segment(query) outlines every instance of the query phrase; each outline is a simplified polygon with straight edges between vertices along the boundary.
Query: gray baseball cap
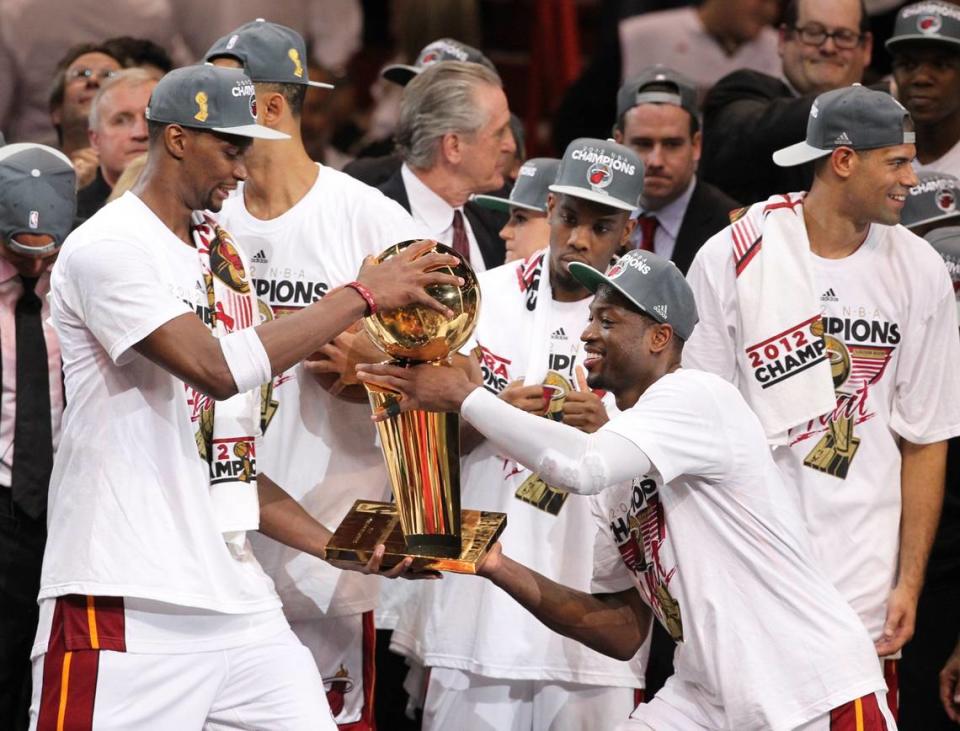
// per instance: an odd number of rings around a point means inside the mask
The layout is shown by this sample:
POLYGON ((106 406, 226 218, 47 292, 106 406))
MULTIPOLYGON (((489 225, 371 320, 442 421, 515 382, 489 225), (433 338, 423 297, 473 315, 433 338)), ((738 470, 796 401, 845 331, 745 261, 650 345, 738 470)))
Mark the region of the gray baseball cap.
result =
POLYGON ((553 158, 532 158, 523 163, 508 198, 488 195, 473 195, 472 200, 482 206, 495 210, 508 212, 512 208, 518 208, 545 213, 547 209, 547 198, 550 186, 556 179, 561 160, 553 158))
POLYGON ((496 72, 495 66, 481 51, 473 47, 450 38, 443 38, 432 42, 422 49, 413 65, 405 64, 394 64, 386 66, 381 72, 381 76, 389 81, 404 86, 420 73, 427 67, 436 63, 447 61, 456 61, 478 63, 496 72))
POLYGON ((549 186, 549 191, 569 195, 631 212, 637 208, 639 198, 643 190, 644 166, 634 151, 613 141, 588 138, 579 138, 569 144, 561 161, 555 183, 549 186))
POLYGON ((569 271, 588 291, 595 292, 599 286, 605 284, 617 291, 644 313, 659 323, 671 325, 677 336, 684 340, 688 339, 699 319, 693 291, 681 272, 672 261, 648 251, 632 250, 623 256, 609 268, 606 275, 584 263, 574 262, 569 265, 569 271))
POLYGON ((917 174, 920 182, 909 190, 907 200, 901 215, 901 224, 909 228, 960 216, 957 205, 960 194, 960 179, 947 173, 937 172, 921 172, 917 174))
POLYGON ((699 117, 696 85, 684 75, 664 65, 658 64, 647 68, 621 86, 617 95, 617 119, 634 107, 645 103, 668 104, 681 107, 693 117, 699 117))
POLYGON ((935 43, 949 45, 960 52, 960 7, 949 2, 925 1, 906 6, 900 10, 897 16, 892 37, 884 44, 889 52, 896 53, 899 47, 906 43, 912 42, 935 43))
POLYGON ((18 253, 30 256, 43 256, 51 253, 61 246, 72 228, 76 212, 76 178, 73 165, 63 153, 53 148, 34 143, 18 143, 3 146, 0 150, 0 241, 18 253), (53 243, 43 247, 24 246, 13 239, 18 234, 45 234, 53 237, 53 243))
POLYGON ((960 317, 960 226, 940 227, 927 233, 924 237, 942 257, 951 278, 957 303, 958 315, 960 317))
POLYGON ((253 83, 245 73, 238 69, 218 67, 208 64, 180 67, 166 74, 153 90, 146 111, 146 118, 151 121, 248 137, 274 140, 289 139, 289 135, 268 128, 256 123, 256 98, 253 83))
POLYGON ((240 62, 249 77, 256 82, 310 85, 314 87, 332 89, 333 85, 309 80, 305 42, 300 34, 292 28, 257 18, 217 40, 205 54, 205 61, 210 61, 219 57, 230 57, 240 62))
POLYGON ((814 101, 808 118, 806 140, 773 152, 773 160, 778 166, 787 167, 801 164, 829 155, 838 147, 848 147, 855 150, 868 150, 915 142, 915 133, 906 129, 909 112, 889 94, 855 84, 820 94, 814 101))

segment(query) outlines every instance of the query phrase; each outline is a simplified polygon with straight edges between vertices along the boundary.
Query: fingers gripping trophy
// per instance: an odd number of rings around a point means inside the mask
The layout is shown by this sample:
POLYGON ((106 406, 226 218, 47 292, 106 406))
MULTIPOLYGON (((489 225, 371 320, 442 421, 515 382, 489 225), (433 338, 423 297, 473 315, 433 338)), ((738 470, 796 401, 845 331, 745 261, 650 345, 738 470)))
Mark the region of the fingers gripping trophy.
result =
MULTIPOLYGON (((399 393, 365 383, 373 413, 386 413, 389 418, 378 422, 377 426, 394 497, 393 504, 358 499, 327 545, 327 559, 335 565, 350 567, 367 563, 378 543, 385 545, 381 567, 390 568, 412 555, 414 569, 475 573, 478 564, 506 527, 506 514, 460 509, 460 481, 459 414, 416 410, 399 413, 399 393)), ((449 356, 465 344, 474 329, 480 305, 480 289, 475 274, 466 261, 451 248, 438 243, 425 253, 436 252, 456 256, 460 262, 449 271, 463 281, 462 285, 433 285, 426 290, 454 313, 452 318, 419 304, 374 313, 364 320, 364 329, 376 345, 393 359, 393 364, 406 367, 428 362, 439 368, 450 367, 449 356)), ((376 260, 382 263, 415 242, 407 241, 388 248, 376 260)))

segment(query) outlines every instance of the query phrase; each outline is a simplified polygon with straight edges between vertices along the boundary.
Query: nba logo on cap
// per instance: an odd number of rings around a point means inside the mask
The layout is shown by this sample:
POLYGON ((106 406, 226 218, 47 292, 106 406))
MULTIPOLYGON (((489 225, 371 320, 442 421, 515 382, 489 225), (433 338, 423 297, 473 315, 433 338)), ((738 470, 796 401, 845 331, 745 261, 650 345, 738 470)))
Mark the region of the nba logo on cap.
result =
POLYGON ((587 177, 589 185, 595 190, 600 190, 609 186, 612 181, 612 173, 608 165, 601 162, 597 162, 590 166, 587 172, 587 177))
POLYGON ((936 34, 941 28, 942 23, 941 18, 937 15, 921 15, 917 21, 917 27, 919 31, 925 34, 936 34))
POLYGON ((239 39, 239 34, 235 34, 231 36, 226 45, 226 50, 230 50, 234 48, 239 39))
POLYGON ((39 212, 35 210, 31 210, 29 216, 29 220, 28 224, 30 229, 37 229, 39 225, 39 212))

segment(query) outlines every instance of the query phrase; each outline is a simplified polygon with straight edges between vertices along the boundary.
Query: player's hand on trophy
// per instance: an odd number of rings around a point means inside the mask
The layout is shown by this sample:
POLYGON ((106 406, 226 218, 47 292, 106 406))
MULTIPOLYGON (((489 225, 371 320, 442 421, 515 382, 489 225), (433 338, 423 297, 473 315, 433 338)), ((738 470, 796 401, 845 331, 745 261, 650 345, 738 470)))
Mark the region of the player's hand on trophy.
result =
POLYGON ((415 410, 442 412, 458 412, 463 401, 478 385, 472 383, 464 371, 451 366, 427 364, 405 367, 383 363, 379 364, 362 364, 357 367, 357 376, 360 381, 398 394, 397 399, 391 402, 388 407, 375 412, 372 417, 374 421, 383 421, 404 412, 415 410))
POLYGON ((303 361, 304 369, 312 375, 322 387, 333 395, 348 401, 366 403, 368 399, 364 388, 359 383, 356 376, 356 367, 358 363, 374 361, 385 357, 383 352, 375 346, 358 322, 339 335, 332 341, 316 351, 303 361))
POLYGON ((940 697, 947 716, 955 723, 960 723, 960 642, 958 642, 939 675, 940 697))
POLYGON ((584 369, 580 366, 576 366, 576 377, 579 390, 567 392, 563 407, 563 423, 579 429, 587 433, 593 433, 600 429, 609 419, 605 408, 600 398, 589 387, 587 383, 584 369))
POLYGON ((381 571, 381 562, 386 548, 383 544, 377 544, 370 559, 362 569, 357 569, 360 573, 369 574, 376 574, 391 579, 401 578, 411 580, 433 580, 442 578, 440 572, 432 570, 412 570, 413 556, 408 556, 389 570, 381 571))
POLYGON ((544 387, 540 384, 524 386, 522 380, 516 380, 511 382, 500 392, 499 397, 514 407, 535 415, 543 415, 549 406, 549 399, 544 399, 544 387))
POLYGON ((432 285, 462 285, 464 280, 448 272, 438 271, 443 268, 456 266, 460 261, 452 255, 428 252, 437 242, 426 240, 409 246, 382 262, 377 262, 374 257, 366 258, 356 280, 371 293, 378 310, 391 310, 413 304, 421 304, 437 311, 451 318, 454 313, 428 293, 425 288, 432 285))

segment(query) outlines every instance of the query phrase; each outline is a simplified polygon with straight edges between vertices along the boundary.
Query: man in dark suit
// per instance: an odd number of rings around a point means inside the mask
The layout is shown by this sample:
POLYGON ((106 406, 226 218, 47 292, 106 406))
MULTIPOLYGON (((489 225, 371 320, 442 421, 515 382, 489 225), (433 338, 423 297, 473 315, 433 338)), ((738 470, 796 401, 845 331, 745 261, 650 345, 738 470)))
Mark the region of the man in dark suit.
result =
POLYGON ((680 74, 660 65, 648 68, 622 86, 618 93, 617 104, 618 115, 613 138, 636 151, 644 163, 644 191, 640 201, 637 227, 632 238, 634 247, 652 251, 671 260, 685 273, 699 248, 709 237, 729 224, 729 213, 740 204, 710 184, 697 179, 695 172, 701 151, 701 136, 694 84, 680 74))
POLYGON ((404 162, 400 169, 378 187, 384 194, 400 203, 436 240, 449 245, 466 256, 475 270, 481 271, 502 264, 505 257, 505 246, 498 233, 506 222, 504 214, 483 209, 469 202, 471 194, 498 189, 504 182, 500 158, 513 153, 515 146, 510 129, 510 115, 506 97, 496 74, 480 64, 452 61, 429 66, 406 86, 402 99, 397 134, 397 146, 404 162))
POLYGON ((764 200, 777 193, 809 190, 813 179, 813 163, 790 168, 777 167, 772 160, 772 153, 804 137, 811 107, 818 94, 860 82, 865 68, 870 62, 872 43, 868 19, 861 0, 789 0, 780 29, 779 49, 782 61, 782 78, 748 70, 736 71, 719 80, 704 100, 704 151, 700 166, 700 176, 745 204, 764 200))

